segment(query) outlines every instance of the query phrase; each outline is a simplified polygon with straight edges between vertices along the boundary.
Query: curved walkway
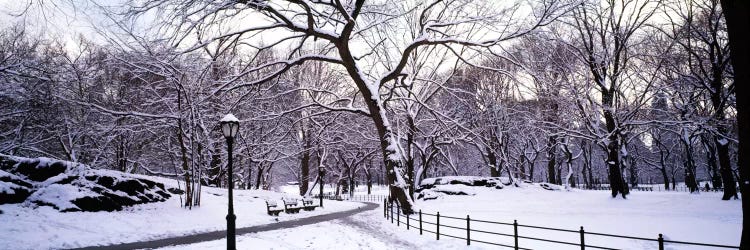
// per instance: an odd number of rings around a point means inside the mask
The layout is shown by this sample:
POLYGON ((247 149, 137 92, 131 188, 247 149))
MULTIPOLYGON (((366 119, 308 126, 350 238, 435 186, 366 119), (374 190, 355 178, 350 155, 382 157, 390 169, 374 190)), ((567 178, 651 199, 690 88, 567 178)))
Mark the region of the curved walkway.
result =
MULTIPOLYGON (((119 244, 115 245, 86 247, 81 249, 145 249, 150 249, 170 246, 191 244, 208 241, 218 240, 226 238, 226 230, 202 233, 175 237, 156 240, 119 244)), ((358 213, 378 208, 379 204, 365 202, 365 206, 355 209, 327 214, 314 216, 295 220, 286 221, 270 224, 260 225, 241 228, 236 228, 236 234, 238 235, 296 227, 344 218, 358 213)))

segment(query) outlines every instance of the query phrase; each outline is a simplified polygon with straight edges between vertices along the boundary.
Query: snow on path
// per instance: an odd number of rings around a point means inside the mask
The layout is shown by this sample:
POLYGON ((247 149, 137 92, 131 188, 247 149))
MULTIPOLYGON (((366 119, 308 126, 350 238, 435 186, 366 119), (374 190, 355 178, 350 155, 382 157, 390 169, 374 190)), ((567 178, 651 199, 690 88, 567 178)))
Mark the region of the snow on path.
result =
MULTIPOLYGON (((225 242, 227 233, 225 230, 210 232, 155 240, 96 247, 81 248, 87 250, 104 250, 121 249, 125 250, 142 248, 149 249, 179 245, 187 245, 220 240, 225 242)), ((309 217, 297 220, 279 222, 236 229, 236 235, 240 236, 251 233, 255 233, 274 230, 280 230, 329 221, 378 208, 377 204, 372 203, 368 204, 356 203, 360 205, 357 208, 345 211, 309 217)))
MULTIPOLYGON (((378 209, 367 211, 340 219, 304 226, 243 235, 237 237, 237 249, 370 249, 374 250, 389 249, 487 249, 475 246, 467 247, 463 241, 449 239, 437 241, 430 235, 420 235, 412 228, 408 235, 404 226, 398 227, 383 218, 382 205, 378 209)), ((196 244, 175 246, 159 249, 226 249, 226 240, 217 240, 196 244)))

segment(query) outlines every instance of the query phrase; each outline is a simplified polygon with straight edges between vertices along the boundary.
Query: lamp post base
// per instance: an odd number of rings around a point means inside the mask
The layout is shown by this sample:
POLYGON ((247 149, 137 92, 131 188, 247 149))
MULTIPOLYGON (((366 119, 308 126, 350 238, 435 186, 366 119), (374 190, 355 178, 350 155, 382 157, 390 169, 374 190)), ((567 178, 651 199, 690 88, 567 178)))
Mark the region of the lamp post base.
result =
POLYGON ((227 234, 227 249, 230 250, 236 250, 236 238, 235 225, 236 217, 234 214, 230 214, 226 216, 226 218, 228 227, 227 234))

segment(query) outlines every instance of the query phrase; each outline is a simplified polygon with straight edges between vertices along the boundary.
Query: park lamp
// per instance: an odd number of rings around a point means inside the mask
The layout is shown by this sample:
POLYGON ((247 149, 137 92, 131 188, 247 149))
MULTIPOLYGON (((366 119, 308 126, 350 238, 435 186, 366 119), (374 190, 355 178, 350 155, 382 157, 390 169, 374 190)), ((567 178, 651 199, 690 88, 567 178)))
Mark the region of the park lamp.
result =
POLYGON ((234 184, 233 179, 233 145, 234 139, 238 132, 239 128, 239 120, 232 114, 227 114, 220 120, 221 130, 227 142, 228 150, 227 158, 228 162, 227 169, 228 167, 228 214, 226 218, 227 220, 227 250, 236 250, 236 215, 234 214, 233 203, 233 188, 234 184))

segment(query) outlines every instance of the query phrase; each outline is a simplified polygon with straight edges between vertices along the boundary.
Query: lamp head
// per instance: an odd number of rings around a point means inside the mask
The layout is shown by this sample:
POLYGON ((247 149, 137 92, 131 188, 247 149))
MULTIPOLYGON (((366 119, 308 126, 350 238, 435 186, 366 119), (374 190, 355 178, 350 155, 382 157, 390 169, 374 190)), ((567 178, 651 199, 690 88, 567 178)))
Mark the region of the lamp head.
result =
POLYGON ((237 136, 239 129, 239 120, 232 114, 227 114, 225 117, 220 120, 221 128, 223 134, 225 138, 230 139, 230 138, 234 138, 237 136))

